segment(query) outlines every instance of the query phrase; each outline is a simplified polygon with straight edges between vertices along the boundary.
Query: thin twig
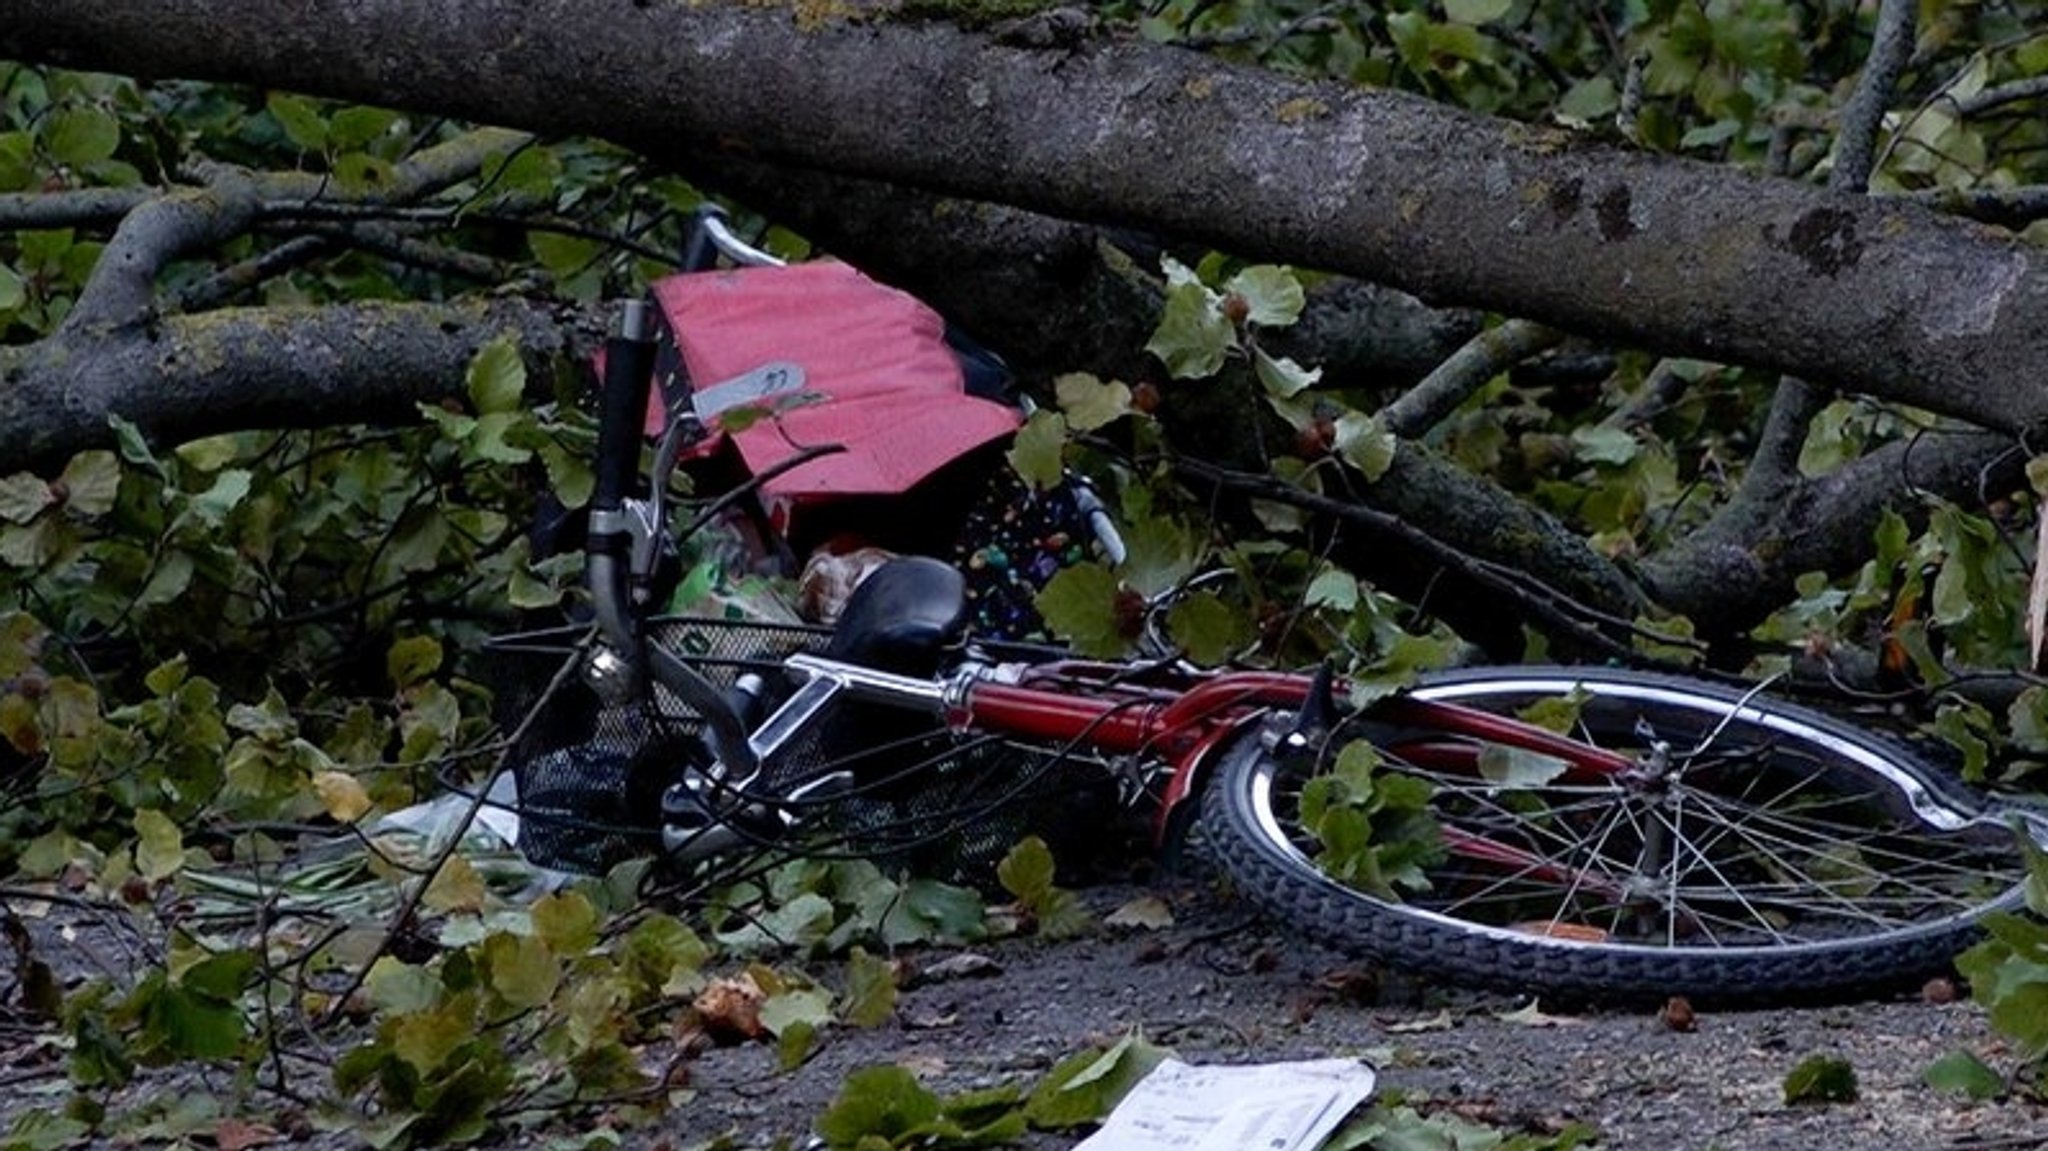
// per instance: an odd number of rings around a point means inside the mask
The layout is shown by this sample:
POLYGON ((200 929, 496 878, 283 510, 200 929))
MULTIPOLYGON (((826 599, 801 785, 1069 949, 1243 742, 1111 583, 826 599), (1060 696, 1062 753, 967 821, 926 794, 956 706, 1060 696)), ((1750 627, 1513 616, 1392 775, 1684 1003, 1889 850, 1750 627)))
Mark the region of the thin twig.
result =
MULTIPOLYGON (((365 958, 317 1021, 317 1027, 329 1026, 344 1013, 348 1000, 363 986, 373 965, 388 953, 406 924, 412 922, 433 882, 458 851, 470 827, 486 803, 489 789, 481 786, 473 793, 459 821, 448 831, 448 837, 407 892, 371 954, 365 958)), ((579 641, 571 658, 566 659, 540 695, 541 702, 552 698, 583 666, 582 654, 595 637, 594 630, 579 641)), ((546 709, 536 703, 507 740, 505 750, 495 757, 490 774, 494 776, 505 768, 512 752, 546 709)))
POLYGON ((1426 433, 1496 375, 1528 357, 1561 343, 1565 334, 1529 320, 1510 319, 1496 327, 1480 332, 1435 368, 1423 380, 1380 410, 1381 423, 1396 436, 1410 439, 1426 433))

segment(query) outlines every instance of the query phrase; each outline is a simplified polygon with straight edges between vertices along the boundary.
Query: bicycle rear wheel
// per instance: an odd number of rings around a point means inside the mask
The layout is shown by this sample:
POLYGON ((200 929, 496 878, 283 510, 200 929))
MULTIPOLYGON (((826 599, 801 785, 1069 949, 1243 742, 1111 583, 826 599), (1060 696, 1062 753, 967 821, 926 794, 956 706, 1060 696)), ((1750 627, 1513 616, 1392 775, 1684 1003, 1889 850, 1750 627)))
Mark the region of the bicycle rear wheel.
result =
POLYGON ((1378 772, 1424 782, 1438 838, 1422 850, 1415 890, 1367 892, 1327 875, 1334 854, 1309 824, 1325 808, 1301 802, 1310 779, 1328 771, 1335 748, 1291 753, 1275 736, 1278 721, 1250 730, 1222 760, 1204 798, 1205 827, 1240 890, 1295 927, 1376 961, 1476 984, 1604 1000, 1686 995, 1706 1000, 1756 1002, 1847 996, 1937 973, 1977 937, 1979 916, 2023 902, 2024 854, 2007 820, 1907 748, 1816 711, 1690 679, 1611 669, 1497 668, 1425 676, 1407 695, 1491 713, 1528 716, 1543 702, 1576 744, 1625 756, 1625 770, 1576 770, 1545 754, 1505 751, 1441 718, 1386 717, 1399 709, 1370 709, 1338 737, 1368 738, 1379 753, 1378 772))

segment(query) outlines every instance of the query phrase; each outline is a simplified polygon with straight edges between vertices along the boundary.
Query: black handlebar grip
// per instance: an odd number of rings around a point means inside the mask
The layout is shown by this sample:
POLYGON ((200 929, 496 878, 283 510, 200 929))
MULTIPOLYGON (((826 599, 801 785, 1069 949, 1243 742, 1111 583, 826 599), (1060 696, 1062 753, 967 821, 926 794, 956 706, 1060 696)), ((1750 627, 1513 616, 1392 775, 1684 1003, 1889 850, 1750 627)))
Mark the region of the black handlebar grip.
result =
POLYGON ((608 339, 600 405, 600 419, 592 504, 593 510, 618 510, 638 470, 640 440, 650 393, 655 346, 653 339, 650 305, 640 300, 625 303, 620 334, 608 339))

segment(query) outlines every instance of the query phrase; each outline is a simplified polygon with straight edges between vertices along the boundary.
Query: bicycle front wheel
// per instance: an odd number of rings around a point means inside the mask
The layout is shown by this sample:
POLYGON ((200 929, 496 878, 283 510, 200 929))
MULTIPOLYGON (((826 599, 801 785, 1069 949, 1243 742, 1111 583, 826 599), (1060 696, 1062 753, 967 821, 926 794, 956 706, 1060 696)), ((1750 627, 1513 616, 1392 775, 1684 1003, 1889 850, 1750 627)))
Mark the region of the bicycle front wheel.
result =
MULTIPOLYGON (((1686 995, 1716 1001, 1761 1002, 1844 996, 1931 975, 1979 936, 1978 918, 2022 903, 2025 858, 2009 821, 1907 748, 1816 711, 1685 678, 1609 669, 1495 668, 1427 676, 1404 695, 1458 708, 1371 708, 1331 742, 1365 737, 1376 751, 1372 777, 1413 781, 1399 790, 1426 798, 1430 821, 1409 821, 1401 831, 1429 842, 1374 842, 1384 811, 1353 819, 1341 843, 1330 836, 1329 793, 1311 782, 1330 771, 1336 748, 1289 750, 1272 725, 1252 729, 1221 759, 1204 799, 1204 822, 1222 862, 1245 893, 1286 922, 1357 955, 1459 982, 1606 1000, 1686 995), (1343 852, 1399 851, 1401 870, 1365 885, 1337 881, 1343 852), (1565 739, 1512 747, 1525 724, 1489 725, 1477 713, 1539 720, 1565 739)), ((1348 788, 1361 813, 1376 809, 1354 775, 1348 788)))

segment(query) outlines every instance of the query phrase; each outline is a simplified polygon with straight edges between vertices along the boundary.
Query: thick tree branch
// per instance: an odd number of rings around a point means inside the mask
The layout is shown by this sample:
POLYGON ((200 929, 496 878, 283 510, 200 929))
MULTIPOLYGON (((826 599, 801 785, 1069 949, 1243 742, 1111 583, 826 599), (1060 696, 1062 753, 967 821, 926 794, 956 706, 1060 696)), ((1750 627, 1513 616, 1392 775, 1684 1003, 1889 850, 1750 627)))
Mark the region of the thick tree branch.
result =
POLYGON ((1900 198, 1944 212, 2017 231, 2048 217, 2048 186, 2032 185, 2012 188, 1935 188, 1903 194, 1900 198))
POLYGON ((0 230, 42 230, 64 228, 111 228, 142 204, 161 194, 159 189, 139 188, 96 188, 54 192, 14 193, 0 194, 0 230))
MULTIPOLYGON (((1814 418, 1832 398, 1829 390, 1789 374, 1778 385, 1749 465, 1735 494, 1708 525, 1661 558, 1666 579, 1659 601, 1684 612, 1683 603, 1712 615, 1701 622, 1710 629, 1730 631, 1742 629, 1763 606, 1758 600, 1779 594, 1804 567, 1787 573, 1781 566, 1758 560, 1743 570, 1740 554, 1759 551, 1787 532, 1781 515, 1787 507, 1806 507, 1827 495, 1802 477, 1798 462, 1814 418), (1677 575, 1712 571, 1733 582, 1710 599, 1692 595, 1677 575)), ((1913 48, 1917 0, 1883 0, 1866 66, 1843 111, 1829 183, 1831 193, 1860 196, 1866 191, 1876 155, 1878 131, 1913 48)), ((1831 555, 1841 555, 1842 539, 1830 537, 1831 555)), ((1870 537, 1865 529, 1855 538, 1858 549, 1870 537)), ((1880 486, 1887 477, 1874 474, 1868 486, 1880 486)), ((1828 536, 1815 531, 1807 539, 1828 536)))
POLYGON ((1743 506, 1740 514, 1723 514, 1677 546, 1647 559, 1640 570, 1645 589, 1658 603, 1693 617, 1705 633, 1726 635, 1746 630, 1784 600, 1798 576, 1812 570, 1840 574, 1867 558, 1873 534, 1885 510, 1917 512, 1922 492, 1965 501, 2021 483, 2024 458, 2011 437, 1993 433, 1949 431, 1889 444, 1825 476, 1799 483, 1772 504, 1743 506))
POLYGON ((508 332, 518 338, 538 378, 550 378, 555 357, 581 358, 597 346, 602 326, 598 318, 575 308, 495 301, 444 305, 366 304, 317 308, 228 309, 100 333, 64 333, 22 348, 0 348, 0 457, 14 467, 53 470, 76 451, 111 443, 106 414, 120 414, 166 444, 230 430, 416 420, 416 404, 459 395, 468 362, 484 344, 508 332))
POLYGON ((2048 253, 1899 203, 1846 197, 1712 166, 1599 148, 1574 135, 1466 116, 1396 92, 1300 82, 1155 46, 1122 42, 1033 51, 940 25, 799 26, 789 13, 744 6, 635 5, 627 0, 445 0, 429 8, 390 0, 310 0, 284 10, 262 1, 0 0, 0 55, 102 69, 254 83, 445 112, 551 132, 595 133, 672 162, 706 150, 737 151, 1087 219, 1145 226, 1252 256, 1350 272, 1432 300, 1477 305, 1618 343, 1795 373, 1822 385, 1860 389, 2000 428, 2021 429, 2048 416, 2037 367, 2048 360, 2048 253))
POLYGON ((207 188, 178 190, 144 204, 123 219, 79 295, 79 299, 54 338, 69 338, 81 333, 137 324, 144 319, 153 305, 157 277, 173 259, 211 247, 246 230, 256 217, 258 203, 252 182, 245 177, 225 175, 207 188))
MULTIPOLYGON (((1075 370, 1134 380, 1157 372, 1156 362, 1142 351, 1159 317, 1164 295, 1156 274, 1159 243, 1149 236, 1049 217, 998 204, 948 198, 896 185, 724 156, 694 157, 683 171, 694 183, 730 196, 882 279, 930 301, 1030 377, 1075 370)), ((1433 309, 1398 291, 1353 281, 1326 280, 1311 288, 1304 315, 1293 328, 1268 339, 1273 351, 1323 368, 1326 386, 1392 388, 1417 380, 1480 327, 1477 313, 1433 309)))

